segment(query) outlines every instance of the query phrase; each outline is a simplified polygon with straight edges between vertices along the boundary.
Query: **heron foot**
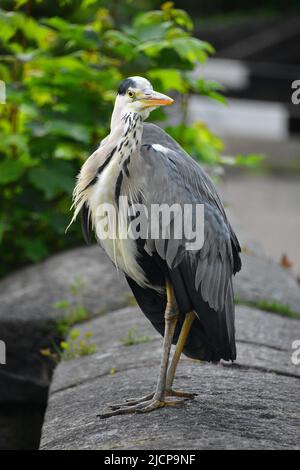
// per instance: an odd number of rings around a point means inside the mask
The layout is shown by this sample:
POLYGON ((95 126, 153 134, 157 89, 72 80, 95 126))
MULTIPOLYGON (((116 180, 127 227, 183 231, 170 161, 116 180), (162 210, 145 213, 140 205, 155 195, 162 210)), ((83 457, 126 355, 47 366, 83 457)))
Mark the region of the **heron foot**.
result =
POLYGON ((124 407, 126 407, 139 404, 139 403, 143 403, 150 400, 154 397, 154 392, 147 395, 140 397, 130 398, 121 403, 108 404, 107 406, 112 409, 118 409, 124 407))
POLYGON ((175 390, 171 389, 166 391, 166 396, 181 397, 189 399, 194 399, 198 394, 194 392, 188 392, 179 390, 175 390))
POLYGON ((123 406, 117 409, 115 409, 109 412, 98 415, 99 419, 105 419, 114 416, 127 414, 138 413, 144 413, 168 406, 176 406, 182 404, 186 399, 179 400, 181 399, 176 399, 170 400, 166 398, 162 400, 158 400, 153 397, 149 400, 148 400, 130 405, 127 402, 127 406, 123 406))
MULTIPOLYGON (((136 405, 140 403, 143 403, 150 400, 154 397, 154 391, 153 393, 140 397, 126 399, 125 402, 112 404, 108 404, 108 407, 114 410, 125 407, 136 405)), ((177 390, 171 390, 173 389, 166 391, 164 395, 166 397, 179 397, 188 399, 192 399, 196 397, 198 393, 194 393, 177 390)))

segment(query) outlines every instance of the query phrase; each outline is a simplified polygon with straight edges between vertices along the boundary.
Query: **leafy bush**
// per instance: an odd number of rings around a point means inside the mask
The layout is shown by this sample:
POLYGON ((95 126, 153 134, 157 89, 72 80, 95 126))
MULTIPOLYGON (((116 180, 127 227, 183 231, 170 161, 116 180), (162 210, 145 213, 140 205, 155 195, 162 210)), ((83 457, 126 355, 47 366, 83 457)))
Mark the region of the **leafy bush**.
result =
MULTIPOLYGON (((216 84, 199 79, 192 80, 189 74, 199 62, 204 62, 213 49, 211 45, 192 37, 193 23, 186 12, 174 8, 171 2, 164 3, 160 10, 140 13, 132 2, 121 2, 120 15, 116 10, 119 6, 118 2, 106 3, 111 8, 104 8, 104 1, 90 0, 77 1, 3 0, 0 12, 0 78, 6 83, 7 103, 0 106, 0 195, 2 203, 0 218, 1 263, 0 275, 22 264, 38 261, 53 252, 82 243, 79 225, 74 225, 66 237, 65 229, 71 219, 69 209, 75 176, 87 155, 93 151, 108 131, 110 117, 118 83, 123 77, 131 75, 145 75, 162 92, 178 91, 183 96, 181 106, 183 121, 182 127, 171 130, 193 155, 214 164, 220 159, 221 142, 199 123, 187 130, 184 119, 190 92, 199 92, 218 100, 223 101, 216 84), (124 7, 128 4, 134 16, 129 25, 124 20, 124 7)), ((163 118, 162 111, 157 111, 156 118, 163 118)))

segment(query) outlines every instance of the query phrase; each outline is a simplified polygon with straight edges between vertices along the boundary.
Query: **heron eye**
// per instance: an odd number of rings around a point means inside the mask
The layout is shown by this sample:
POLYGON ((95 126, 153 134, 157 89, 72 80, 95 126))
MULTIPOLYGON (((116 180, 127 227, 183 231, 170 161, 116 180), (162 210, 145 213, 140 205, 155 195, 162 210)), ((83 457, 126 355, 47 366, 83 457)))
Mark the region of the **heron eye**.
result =
POLYGON ((133 92, 129 90, 128 92, 128 96, 132 98, 134 95, 134 93, 133 92))

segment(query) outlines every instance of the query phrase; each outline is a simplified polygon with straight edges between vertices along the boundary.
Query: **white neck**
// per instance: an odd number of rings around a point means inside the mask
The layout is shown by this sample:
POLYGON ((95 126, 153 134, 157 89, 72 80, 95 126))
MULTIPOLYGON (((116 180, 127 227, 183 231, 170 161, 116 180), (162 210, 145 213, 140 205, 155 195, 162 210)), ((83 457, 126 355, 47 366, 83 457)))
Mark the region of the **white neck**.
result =
POLYGON ((150 113, 150 109, 137 110, 135 103, 124 103, 124 97, 118 95, 116 99, 114 108, 111 119, 111 133, 115 131, 115 129, 119 128, 123 121, 124 116, 131 114, 137 114, 141 117, 143 121, 148 118, 150 113))

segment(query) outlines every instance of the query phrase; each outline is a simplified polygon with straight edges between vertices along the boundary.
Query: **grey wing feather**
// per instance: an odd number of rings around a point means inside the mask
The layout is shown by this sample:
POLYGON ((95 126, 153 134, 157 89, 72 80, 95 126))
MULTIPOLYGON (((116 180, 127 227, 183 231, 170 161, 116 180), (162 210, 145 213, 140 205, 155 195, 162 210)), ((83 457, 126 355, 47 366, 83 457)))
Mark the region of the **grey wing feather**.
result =
POLYGON ((215 310, 222 310, 225 304, 229 284, 232 274, 240 268, 240 262, 238 253, 240 249, 237 239, 228 221, 220 199, 209 177, 199 166, 175 141, 157 126, 148 124, 144 125, 143 144, 141 154, 143 161, 142 170, 144 174, 138 175, 141 181, 142 189, 146 187, 147 191, 141 191, 147 195, 147 199, 143 201, 146 205, 166 203, 170 205, 175 203, 186 204, 204 204, 204 244, 199 251, 190 251, 186 257, 185 240, 154 240, 150 240, 146 242, 150 251, 156 250, 160 257, 165 260, 170 268, 182 262, 186 263, 193 270, 196 290, 200 289, 204 300, 215 310), (157 141, 165 149, 157 148, 150 145, 157 141), (235 260, 233 255, 235 249, 235 260))

